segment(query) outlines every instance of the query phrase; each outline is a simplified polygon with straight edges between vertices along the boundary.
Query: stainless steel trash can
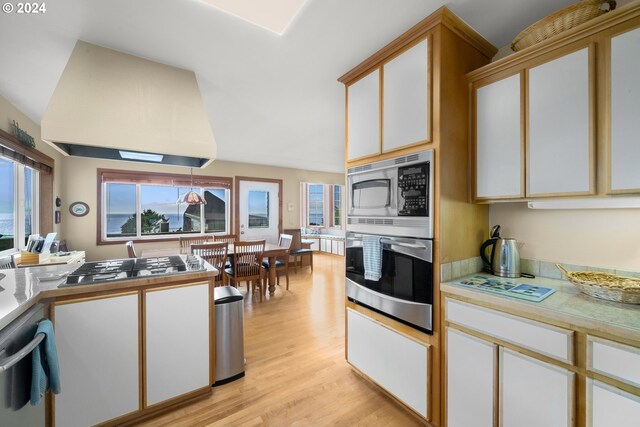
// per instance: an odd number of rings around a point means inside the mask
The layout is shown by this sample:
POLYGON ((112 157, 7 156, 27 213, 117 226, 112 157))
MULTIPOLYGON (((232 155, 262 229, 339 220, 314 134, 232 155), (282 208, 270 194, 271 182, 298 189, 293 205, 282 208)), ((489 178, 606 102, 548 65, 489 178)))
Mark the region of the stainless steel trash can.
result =
POLYGON ((243 311, 243 296, 236 288, 229 286, 214 287, 215 318, 216 323, 215 350, 215 379, 214 386, 221 385, 235 380, 244 376, 245 363, 244 354, 243 311))

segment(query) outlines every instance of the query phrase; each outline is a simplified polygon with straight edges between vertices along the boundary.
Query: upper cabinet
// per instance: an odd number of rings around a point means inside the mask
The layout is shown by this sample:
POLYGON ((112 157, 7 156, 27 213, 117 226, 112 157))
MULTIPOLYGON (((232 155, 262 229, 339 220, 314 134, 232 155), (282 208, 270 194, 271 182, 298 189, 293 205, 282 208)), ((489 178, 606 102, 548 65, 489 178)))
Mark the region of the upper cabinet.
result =
POLYGON ((428 60, 429 56, 428 39, 424 39, 383 65, 383 136, 382 143, 384 152, 395 150, 406 146, 429 142, 429 103, 430 97, 428 79, 428 60))
POLYGON ((347 160, 351 161, 372 156, 380 153, 380 71, 376 69, 347 87, 347 160))
POLYGON ((617 9, 571 30, 471 72, 467 76, 474 101, 470 105, 471 119, 470 144, 475 155, 472 167, 475 171, 474 198, 475 202, 492 202, 506 199, 519 200, 556 197, 604 197, 618 193, 640 193, 640 149, 637 142, 640 131, 640 82, 637 77, 640 73, 640 3, 636 2, 617 9), (516 90, 519 75, 522 91, 516 90), (518 152, 521 140, 525 148, 518 152))
POLYGON ((524 197, 524 166, 523 162, 524 130, 522 102, 523 80, 520 73, 489 83, 475 89, 475 110, 476 114, 475 133, 476 185, 476 199, 503 199, 524 197))
POLYGON ((528 151, 528 196, 538 196, 588 194, 593 191, 591 176, 593 172, 592 163, 593 153, 591 141, 590 98, 589 48, 584 48, 529 69, 528 106, 529 128, 528 151))
POLYGON ((610 122, 611 120, 610 170, 609 191, 613 193, 640 192, 640 146, 637 139, 640 134, 640 79, 640 29, 634 29, 611 38, 611 73, 610 77, 611 101, 610 122))

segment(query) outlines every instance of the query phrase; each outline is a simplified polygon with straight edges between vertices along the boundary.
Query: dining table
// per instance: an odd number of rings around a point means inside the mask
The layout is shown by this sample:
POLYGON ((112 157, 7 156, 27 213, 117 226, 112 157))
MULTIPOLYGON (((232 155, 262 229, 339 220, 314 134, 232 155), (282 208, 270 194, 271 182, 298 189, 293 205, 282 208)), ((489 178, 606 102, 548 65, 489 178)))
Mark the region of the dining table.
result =
MULTIPOLYGON (((289 250, 289 249, 276 244, 266 243, 263 253, 263 258, 268 258, 270 266, 275 266, 277 258, 286 256, 289 250)), ((171 248, 160 248, 143 250, 141 254, 141 258, 150 258, 179 255, 184 254, 179 247, 173 247, 171 248)), ((268 268, 268 285, 269 295, 272 296, 275 294, 275 289, 277 280, 276 273, 277 275, 276 268, 268 268)), ((228 250, 228 255, 231 256, 234 254, 234 245, 229 243, 228 250)))

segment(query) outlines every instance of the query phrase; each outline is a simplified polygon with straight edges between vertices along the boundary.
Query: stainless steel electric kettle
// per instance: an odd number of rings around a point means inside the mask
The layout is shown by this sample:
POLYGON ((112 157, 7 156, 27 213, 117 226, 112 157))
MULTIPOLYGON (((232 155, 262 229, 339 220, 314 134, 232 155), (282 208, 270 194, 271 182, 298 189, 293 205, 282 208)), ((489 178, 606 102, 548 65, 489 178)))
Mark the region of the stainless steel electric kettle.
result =
POLYGON ((482 244, 480 250, 480 254, 485 266, 484 271, 501 277, 512 278, 516 278, 521 277, 520 255, 517 246, 517 241, 514 239, 500 237, 500 226, 496 225, 491 230, 490 234, 491 238, 482 244), (490 246, 491 250, 490 257, 487 257, 486 251, 490 246))

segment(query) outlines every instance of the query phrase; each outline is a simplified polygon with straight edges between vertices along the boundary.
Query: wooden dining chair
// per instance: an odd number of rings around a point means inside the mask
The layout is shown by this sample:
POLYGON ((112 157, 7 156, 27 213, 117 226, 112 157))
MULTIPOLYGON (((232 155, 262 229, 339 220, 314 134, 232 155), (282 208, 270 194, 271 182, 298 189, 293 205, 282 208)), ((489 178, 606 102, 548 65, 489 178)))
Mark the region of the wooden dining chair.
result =
POLYGON ((186 254, 191 253, 191 245, 198 245, 207 243, 212 241, 211 236, 209 235, 199 235, 197 236, 189 236, 179 237, 180 251, 181 254, 186 254))
POLYGON ((16 266, 14 260, 12 256, 8 256, 0 258, 0 270, 12 269, 16 268, 16 266))
POLYGON ((216 277, 214 283, 215 286, 219 286, 224 284, 224 273, 228 252, 228 243, 224 242, 216 242, 214 243, 192 244, 190 248, 192 254, 200 256, 207 262, 217 269, 219 273, 216 277))
POLYGON ((298 266, 302 266, 302 258, 307 255, 310 259, 310 263, 311 271, 313 271, 313 249, 308 249, 302 248, 301 235, 301 231, 298 229, 291 230, 286 230, 291 234, 293 239, 291 245, 290 254, 293 258, 295 272, 297 273, 298 266))
MULTIPOLYGON (((279 285, 280 272, 285 272, 286 282, 286 289, 289 290, 289 273, 288 266, 289 268, 290 248, 293 240, 293 236, 288 234, 280 234, 279 242, 278 244, 279 246, 287 249, 286 255, 282 257, 277 257, 275 264, 276 274, 276 285, 280 286, 279 285)), ((264 269, 268 270, 273 267, 270 264, 268 260, 264 260, 262 264, 264 269)), ((264 286, 265 292, 266 290, 266 286, 264 286)), ((266 277, 268 273, 264 275, 266 277)))
POLYGON ((240 282, 247 282, 247 292, 249 292, 250 284, 255 295, 255 288, 258 286, 260 294, 260 301, 262 301, 263 289, 263 270, 261 262, 262 261, 265 245, 265 240, 259 241, 239 241, 234 244, 234 254, 232 266, 224 270, 227 283, 237 287, 240 282))
POLYGON ((227 235, 215 235, 214 238, 214 242, 226 242, 230 244, 234 244, 238 237, 234 234, 229 234, 227 235))
POLYGON ((129 258, 137 258, 137 257, 133 241, 127 241, 126 244, 128 255, 129 258))

